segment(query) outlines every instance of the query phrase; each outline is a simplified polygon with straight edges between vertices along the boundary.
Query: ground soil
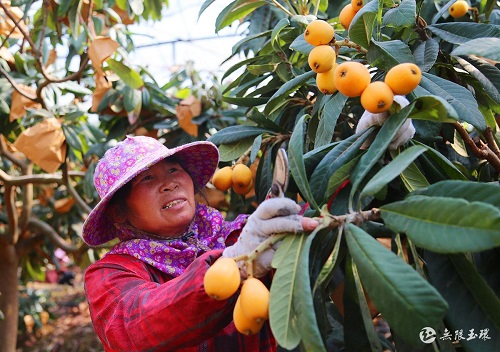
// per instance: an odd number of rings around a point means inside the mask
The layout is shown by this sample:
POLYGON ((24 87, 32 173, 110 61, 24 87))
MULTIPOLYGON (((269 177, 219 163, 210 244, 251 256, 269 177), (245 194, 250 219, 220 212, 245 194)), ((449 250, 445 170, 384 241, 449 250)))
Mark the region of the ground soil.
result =
POLYGON ((35 326, 32 332, 23 331, 18 338, 18 347, 17 352, 100 352, 104 351, 103 347, 93 329, 89 313, 88 305, 85 299, 82 280, 77 274, 73 286, 56 284, 42 283, 30 283, 31 288, 48 293, 52 302, 51 306, 47 309, 50 315, 50 319, 44 324, 40 326, 35 326))

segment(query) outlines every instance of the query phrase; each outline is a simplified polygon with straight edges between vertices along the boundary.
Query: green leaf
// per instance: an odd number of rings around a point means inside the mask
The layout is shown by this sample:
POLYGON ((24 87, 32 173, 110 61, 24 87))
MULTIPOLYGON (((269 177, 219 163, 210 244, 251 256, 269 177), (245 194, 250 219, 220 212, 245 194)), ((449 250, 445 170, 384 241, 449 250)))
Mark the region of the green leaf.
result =
POLYGON ((421 154, 427 149, 425 147, 417 146, 412 146, 404 151, 391 161, 388 165, 384 167, 373 177, 368 182, 361 193, 360 198, 378 193, 384 187, 399 175, 421 154))
POLYGON ((386 42, 372 40, 367 53, 367 59, 370 64, 386 71, 398 64, 407 62, 414 63, 414 58, 407 44, 399 40, 395 40, 385 41, 386 42))
POLYGON ((454 179, 463 180, 467 179, 465 175, 449 160, 442 154, 434 149, 423 144, 415 140, 412 140, 412 143, 419 145, 425 146, 427 149, 423 156, 426 158, 430 159, 428 163, 426 163, 428 166, 441 169, 449 178, 454 179))
POLYGON ((456 57, 457 60, 463 68, 465 70, 471 75, 476 78, 488 95, 498 104, 500 104, 500 71, 497 67, 482 59, 471 56, 465 56, 461 57, 456 57))
POLYGON ((287 82, 282 86, 278 90, 269 100, 264 110, 264 114, 271 115, 277 109, 281 106, 286 103, 286 99, 291 93, 295 91, 306 82, 317 74, 313 71, 309 71, 305 73, 298 76, 287 82))
POLYGON ((369 296, 397 335, 407 341, 420 344, 419 333, 424 326, 435 327, 442 321, 448 307, 446 303, 435 289, 401 258, 386 248, 362 229, 349 223, 346 227, 346 240, 352 258, 356 265, 363 284, 369 296))
POLYGON ((360 162, 356 166, 353 171, 351 177, 352 186, 351 193, 351 199, 364 178, 385 152, 387 148, 399 129, 408 117, 413 107, 413 103, 410 104, 397 113, 392 115, 383 125, 378 132, 376 137, 365 154, 361 158, 360 162))
POLYGON ((279 35, 283 29, 290 25, 290 20, 289 22, 288 18, 284 17, 274 26, 271 37, 271 41, 274 49, 280 52, 281 48, 279 44, 279 35))
POLYGON ((455 122, 459 120, 456 110, 450 105, 447 100, 438 96, 420 96, 414 100, 414 108, 411 112, 409 118, 414 119, 426 120, 431 121, 445 123, 451 123, 455 122))
POLYGON ((65 91, 70 92, 76 95, 89 95, 93 94, 91 90, 79 84, 75 81, 67 81, 59 83, 54 83, 61 91, 65 91))
POLYGON ((291 137, 288 150, 290 169, 291 174, 301 193, 314 209, 318 209, 319 208, 313 197, 307 177, 303 156, 303 152, 304 148, 303 143, 305 131, 304 130, 305 121, 310 118, 309 115, 303 115, 297 122, 291 137))
POLYGON ((311 279, 309 273, 309 259, 311 243, 319 231, 316 229, 306 237, 303 247, 300 252, 298 263, 296 270, 296 278, 293 296, 293 303, 298 319, 298 326, 302 337, 301 341, 306 351, 326 352, 322 337, 318 327, 312 294, 311 283, 311 279))
POLYGON ((408 1, 404 1, 399 3, 399 5, 389 9, 383 16, 383 25, 390 27, 394 27, 398 28, 405 27, 412 27, 415 25, 416 9, 416 5, 415 0, 408 1))
POLYGON ((369 47, 372 36, 372 32, 374 27, 375 21, 378 11, 378 1, 370 1, 363 6, 356 14, 352 20, 348 32, 350 39, 357 44, 365 48, 369 47))
POLYGON ((440 253, 475 252, 493 248, 500 245, 500 209, 487 203, 474 201, 470 202, 462 199, 443 197, 433 197, 416 195, 410 197, 405 200, 384 205, 380 209, 381 215, 386 225, 394 231, 405 233, 418 246, 440 253))
MULTIPOLYGON (((428 269, 429 280, 447 301, 450 307, 447 314, 446 319, 449 330, 454 331, 463 330, 464 338, 460 343, 466 351, 485 352, 496 351, 500 350, 500 326, 499 315, 500 309, 498 295, 485 281, 483 275, 490 279, 495 276, 498 261, 491 258, 484 258, 485 251, 473 257, 474 262, 481 266, 475 267, 464 254, 444 255, 425 251, 423 258, 428 269), (471 328, 474 328, 474 333, 479 334, 480 330, 489 329, 488 334, 491 340, 475 339, 466 340, 471 328), (493 270, 485 273, 481 265, 485 260, 497 265, 493 270)), ((489 256, 497 256, 494 251, 489 256)))
POLYGON ((124 107, 127 112, 131 112, 135 110, 138 105, 138 104, 142 104, 142 95, 141 90, 135 89, 133 89, 128 86, 127 85, 123 91, 123 95, 124 107))
POLYGON ((248 0, 238 0, 234 1, 224 8, 222 12, 219 15, 216 20, 216 32, 217 32, 226 27, 231 25, 234 22, 243 18, 247 16, 258 8, 266 4, 266 1, 260 1, 248 2, 248 0))
POLYGON ((419 190, 414 194, 435 197, 446 197, 463 199, 469 202, 482 202, 490 204, 500 209, 500 189, 498 184, 490 183, 483 183, 460 180, 446 180, 434 184, 423 190, 419 190))
POLYGON ((333 137, 335 127, 338 119, 341 113, 348 98, 342 94, 336 94, 331 96, 324 106, 324 107, 320 115, 320 119, 316 134, 315 140, 314 144, 315 148, 325 145, 331 142, 333 137))
POLYGON ((118 75, 127 85, 134 89, 138 89, 142 87, 144 83, 139 73, 128 67, 121 62, 117 61, 113 59, 106 60, 106 61, 112 71, 118 75))
POLYGON ((261 98, 259 97, 255 98, 249 97, 251 98, 244 98, 236 97, 224 96, 222 97, 223 101, 224 101, 228 103, 246 107, 253 107, 263 105, 267 103, 268 99, 267 97, 261 98))
POLYGON ((271 64, 253 65, 248 65, 247 68, 248 72, 249 72, 254 75, 259 76, 266 73, 274 72, 278 64, 270 63, 271 64))
POLYGON ((208 140, 217 145, 233 143, 242 140, 242 139, 253 138, 261 134, 266 133, 274 134, 274 131, 264 128, 255 126, 239 125, 230 126, 223 129, 211 136, 208 140))
POLYGON ((240 157, 252 146, 254 138, 245 138, 247 139, 242 139, 236 142, 230 143, 224 143, 219 146, 220 156, 220 161, 231 161, 236 159, 240 157))
POLYGON ((330 178, 344 165, 348 163, 360 153, 360 148, 370 134, 370 131, 364 131, 358 134, 355 134, 342 141, 326 154, 313 172, 310 179, 310 185, 315 201, 319 204, 325 202, 325 187, 329 182, 330 178))
POLYGON ((497 49, 500 47, 500 38, 480 38, 468 41, 456 47, 450 54, 454 56, 465 55, 474 55, 486 58, 495 61, 500 61, 500 50, 497 49))
POLYGON ((436 95, 446 100, 456 111, 460 119, 469 123, 481 131, 485 130, 487 126, 481 113, 479 110, 477 101, 469 90, 455 83, 437 76, 423 72, 420 86, 430 93, 429 95, 436 95))
POLYGON ((294 309, 292 301, 297 272, 297 268, 299 264, 299 258, 306 236, 302 234, 291 236, 286 236, 281 243, 276 252, 272 262, 273 266, 277 269, 274 275, 270 291, 270 303, 269 320, 272 332, 278 343, 282 347, 291 350, 299 345, 301 338, 301 332, 297 325, 297 315, 294 309))
POLYGON ((435 64, 438 57, 439 51, 439 43, 432 38, 431 38, 423 42, 416 47, 413 53, 415 60, 415 62, 422 72, 428 72, 435 64))
POLYGON ((462 44, 467 42, 472 39, 484 38, 489 37, 496 38, 500 38, 500 27, 495 25, 469 22, 452 22, 448 23, 435 24, 425 27, 443 40, 453 44, 462 44))

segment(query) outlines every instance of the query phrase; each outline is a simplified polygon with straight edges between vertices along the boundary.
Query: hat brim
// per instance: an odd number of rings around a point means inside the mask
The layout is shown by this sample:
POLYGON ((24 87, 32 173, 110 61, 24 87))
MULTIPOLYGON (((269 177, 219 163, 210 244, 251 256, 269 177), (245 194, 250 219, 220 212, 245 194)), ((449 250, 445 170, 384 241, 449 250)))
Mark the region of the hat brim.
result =
POLYGON ((118 231, 114 225, 114 220, 109 217, 106 213, 106 209, 110 201, 118 190, 139 174, 165 158, 174 156, 178 157, 183 168, 189 173, 195 184, 199 189, 203 188, 209 181, 218 166, 219 158, 219 152, 216 146, 212 142, 199 141, 186 144, 172 149, 164 148, 158 150, 144 159, 139 161, 120 178, 120 181, 113 185, 108 192, 96 205, 89 214, 84 222, 82 231, 83 235, 83 239, 88 245, 95 246, 103 244, 117 237, 118 231), (199 167, 201 161, 204 167, 199 167))

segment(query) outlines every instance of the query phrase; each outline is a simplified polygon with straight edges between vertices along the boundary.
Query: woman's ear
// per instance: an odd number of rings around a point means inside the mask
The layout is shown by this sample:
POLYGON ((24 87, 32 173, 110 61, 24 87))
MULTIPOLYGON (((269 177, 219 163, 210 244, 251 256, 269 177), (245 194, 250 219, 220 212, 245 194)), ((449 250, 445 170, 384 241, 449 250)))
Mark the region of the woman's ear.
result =
POLYGON ((120 204, 114 203, 116 204, 109 204, 107 209, 106 211, 107 215, 113 219, 116 223, 122 224, 126 222, 126 215, 122 205, 120 204))

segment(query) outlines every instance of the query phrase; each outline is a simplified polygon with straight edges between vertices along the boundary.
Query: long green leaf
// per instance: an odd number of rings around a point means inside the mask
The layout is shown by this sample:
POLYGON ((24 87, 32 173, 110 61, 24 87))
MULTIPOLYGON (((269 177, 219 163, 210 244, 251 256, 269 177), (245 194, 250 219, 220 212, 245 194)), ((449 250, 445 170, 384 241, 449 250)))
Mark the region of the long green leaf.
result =
POLYGON ((315 76, 317 74, 313 71, 309 71, 300 75, 285 83, 269 100, 265 108, 264 113, 268 115, 272 114, 275 110, 281 106, 286 103, 286 98, 290 94, 296 90, 301 86, 307 81, 315 76))
POLYGON ((288 150, 290 166, 290 171, 299 189, 304 197, 314 209, 320 209, 319 208, 313 196, 307 177, 303 156, 303 145, 305 120, 309 118, 309 115, 303 115, 297 122, 291 137, 288 150))
POLYGON ((396 232, 404 232, 418 246, 440 253, 475 252, 493 248, 500 245, 500 209, 484 202, 469 202, 463 199, 440 197, 433 197, 416 195, 410 197, 405 200, 384 205, 380 209, 381 215, 387 226, 396 232))
POLYGON ((467 42, 472 39, 483 38, 487 37, 498 38, 500 37, 500 26, 488 24, 469 22, 449 22, 447 23, 434 24, 426 27, 429 30, 444 40, 453 44, 462 44, 467 42))
POLYGON ((448 307, 444 300, 435 289, 401 258, 386 248, 362 229, 352 224, 348 224, 346 228, 346 239, 350 253, 358 269, 361 280, 369 296, 392 328, 400 337, 409 342, 417 344, 421 342, 419 338, 419 333, 423 327, 436 327, 441 321, 445 314, 448 307))
POLYGON ((461 180, 446 180, 433 184, 426 189, 415 192, 415 194, 436 197, 446 197, 463 199, 470 202, 475 202, 473 201, 488 203, 500 209, 500 186, 496 183, 484 183, 461 180))
POLYGON ((257 136, 264 133, 269 133, 273 134, 275 132, 268 129, 255 126, 236 125, 234 126, 230 126, 223 129, 214 134, 208 140, 218 145, 223 144, 233 143, 239 141, 239 140, 257 136))
POLYGON ((217 32, 226 27, 231 25, 234 22, 241 19, 245 17, 254 11, 258 8, 266 4, 266 1, 261 1, 249 2, 246 0, 237 0, 228 5, 221 13, 216 20, 216 30, 217 32))
POLYGON ((316 230, 306 237, 303 248, 301 250, 298 262, 296 277, 293 296, 293 303, 298 319, 298 328, 300 329, 302 338, 301 342, 307 351, 326 352, 322 337, 318 327, 312 294, 311 283, 311 279, 309 273, 309 260, 311 244, 315 236, 320 231, 316 230))
POLYGON ((413 103, 412 103, 389 118, 378 132, 376 137, 366 153, 362 156, 360 161, 353 170, 351 177, 352 186, 351 193, 351 200, 364 178, 385 152, 388 146, 401 126, 409 115, 413 107, 413 103))
POLYGON ((372 33, 374 26, 378 10, 378 1, 370 1, 363 6, 356 14, 352 20, 348 32, 349 36, 352 41, 365 48, 369 48, 372 36, 372 33))
POLYGON ((139 73, 135 71, 121 62, 112 59, 105 60, 113 72, 117 74, 127 85, 134 89, 138 89, 145 85, 139 73))
POLYGON ((314 144, 316 148, 327 144, 331 142, 333 137, 335 127, 338 119, 340 115, 347 100, 347 97, 342 94, 335 94, 330 98, 324 106, 320 116, 320 121, 317 130, 314 144))
POLYGON ((381 169, 365 186, 361 193, 360 198, 365 196, 374 195, 377 193, 390 182, 403 172, 416 158, 426 150, 426 147, 417 146, 413 146, 403 151, 386 166, 381 169))
POLYGON ((296 235, 292 236, 286 236, 281 243, 273 259, 273 266, 277 269, 274 276, 270 291, 270 307, 269 318, 271 328, 278 343, 282 347, 288 349, 293 349, 300 343, 301 337, 301 332, 298 328, 297 323, 297 317, 293 307, 292 300, 296 277, 296 271, 299 264, 299 258, 301 250, 305 240, 305 235, 296 235))

